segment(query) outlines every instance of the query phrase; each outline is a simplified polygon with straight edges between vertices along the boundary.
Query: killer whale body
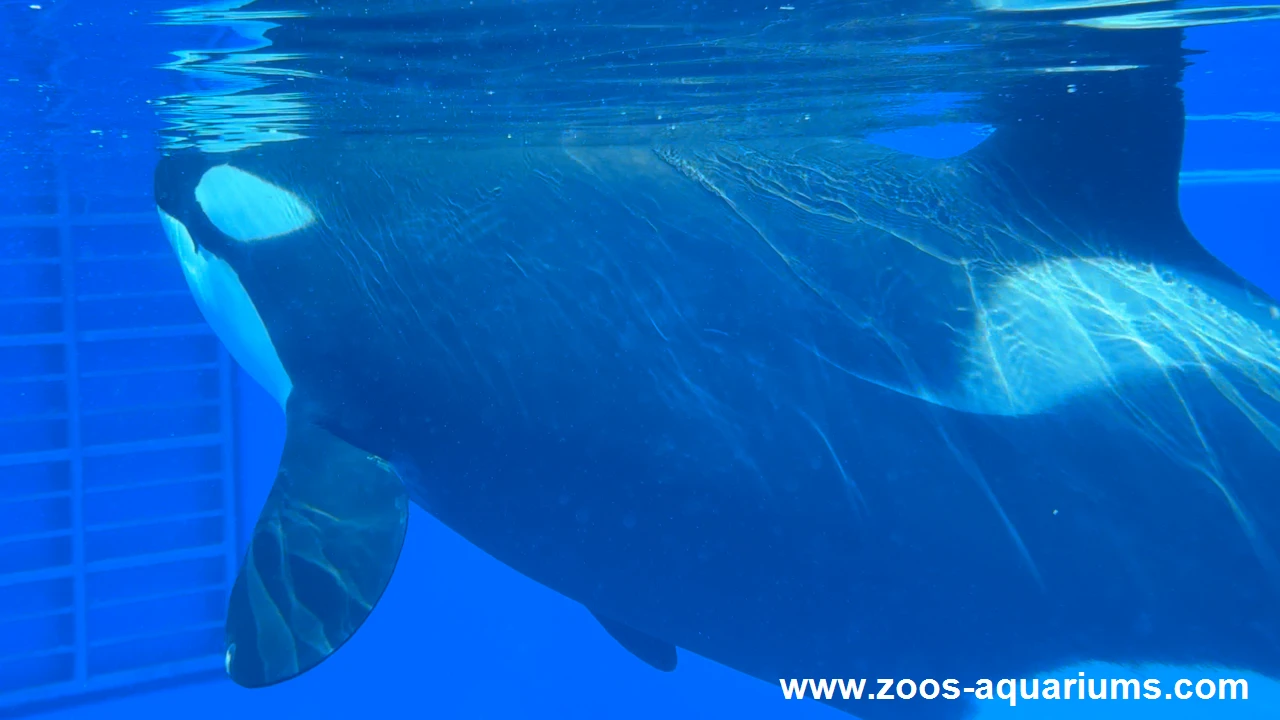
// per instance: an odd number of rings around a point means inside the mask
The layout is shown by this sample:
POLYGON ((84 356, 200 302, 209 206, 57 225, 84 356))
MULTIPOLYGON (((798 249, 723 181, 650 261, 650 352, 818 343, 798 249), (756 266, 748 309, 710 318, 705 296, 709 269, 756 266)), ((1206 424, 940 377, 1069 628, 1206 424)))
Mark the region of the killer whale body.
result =
MULTIPOLYGON (((286 453, 228 607, 228 673, 243 686, 286 681, 322 661, 357 630, 390 580, 405 531, 407 497, 503 563, 585 605, 623 646, 657 669, 674 669, 677 646, 757 677, 1018 678, 1086 661, 1204 665, 1280 677, 1280 594, 1275 556, 1280 491, 1268 470, 1280 457, 1280 347, 1274 303, 1207 254, 1183 226, 1176 204, 1182 120, 1175 31, 1152 31, 1126 49, 1153 62, 1142 73, 1080 76, 1036 78, 988 100, 996 134, 962 158, 928 161, 838 138, 615 147, 567 146, 451 151, 377 136, 266 146, 228 155, 172 154, 156 168, 156 202, 202 308, 242 364, 288 409, 286 453)), ((965 718, 976 712, 973 701, 836 701, 831 704, 869 720, 965 718)))

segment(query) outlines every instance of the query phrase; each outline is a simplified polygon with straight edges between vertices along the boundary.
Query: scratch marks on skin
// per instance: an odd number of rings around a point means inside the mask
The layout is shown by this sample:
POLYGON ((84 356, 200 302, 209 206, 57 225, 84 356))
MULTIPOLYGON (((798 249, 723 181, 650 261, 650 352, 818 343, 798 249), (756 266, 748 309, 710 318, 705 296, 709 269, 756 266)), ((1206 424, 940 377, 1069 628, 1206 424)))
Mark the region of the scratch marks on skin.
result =
MULTIPOLYGON (((946 429, 940 404, 930 401, 925 397, 919 397, 927 402, 922 407, 932 418, 932 426, 938 433, 952 455, 956 458, 966 475, 970 477, 980 489, 998 515, 1017 552, 1035 581, 1042 591, 1046 590, 1041 574, 1025 543, 983 474, 976 464, 955 445, 946 429)), ((796 338, 798 344, 812 353, 821 362, 858 380, 874 384, 896 392, 902 392, 897 389, 863 377, 826 356, 816 347, 796 338)), ((806 419, 821 433, 814 422, 806 415, 806 419)))
MULTIPOLYGON (((396 199, 403 205, 423 208, 423 212, 390 224, 388 219, 375 214, 350 215, 350 203, 333 202, 334 212, 347 214, 325 219, 327 238, 355 284, 367 297, 370 319, 386 329, 408 330, 410 335, 420 337, 432 344, 431 358, 443 360, 459 371, 473 372, 482 367, 472 347, 451 342, 441 335, 441 326, 458 320, 450 313, 449 285, 420 271, 434 267, 431 263, 388 263, 388 258, 416 255, 452 254, 469 245, 465 242, 449 242, 470 233, 493 232, 498 221, 491 204, 502 193, 500 188, 479 190, 474 202, 460 203, 456 197, 435 195, 421 184, 402 178, 390 178, 371 164, 366 170, 389 190, 403 196, 396 199)), ((405 335, 404 356, 419 356, 422 352, 409 353, 409 337, 405 335)), ((497 388, 493 379, 482 372, 481 380, 491 388, 497 388)), ((522 273, 526 271, 511 256, 507 257, 522 273)))
POLYGON ((1280 450, 1280 426, 1276 425, 1280 399, 1280 344, 1270 306, 1241 289, 1148 264, 1131 263, 1108 257, 1076 257, 1010 268, 987 293, 987 303, 979 308, 985 334, 975 339, 964 384, 967 401, 995 414, 1024 415, 1049 412, 1076 397, 1087 397, 1109 402, 1104 412, 1127 425, 1147 444, 1209 482, 1226 505, 1274 585, 1280 588, 1280 561, 1228 482, 1237 471, 1219 456, 1228 416, 1213 403, 1224 401, 1273 448, 1280 450))
POLYGON ((981 489, 996 512, 1025 565, 1042 592, 1048 592, 1040 572, 1025 543, 980 469, 971 459, 956 446, 942 422, 936 417, 939 412, 937 408, 930 408, 935 415, 934 425, 949 451, 957 460, 964 471, 977 485, 981 489))
POLYGON ((975 284, 975 280, 972 273, 966 271, 966 279, 974 311, 976 323, 975 335, 979 338, 991 368, 995 370, 998 380, 998 385, 1002 390, 1007 403, 1014 403, 1013 392, 1005 375, 1003 368, 996 355, 991 318, 989 313, 982 303, 981 295, 975 284))
MULTIPOLYGON (((424 287, 422 279, 412 274, 413 264, 391 266, 377 247, 388 248, 393 255, 403 255, 404 251, 400 244, 401 234, 413 232, 411 228, 398 232, 385 224, 381 217, 365 217, 366 222, 373 222, 376 235, 371 238, 363 232, 353 218, 348 217, 346 231, 328 233, 351 278, 368 298, 371 318, 384 330, 400 327, 399 316, 407 313, 413 317, 410 325, 434 345, 435 357, 444 359, 459 369, 464 366, 455 346, 445 341, 424 315, 418 295, 411 292, 401 280, 407 280, 410 287, 424 287), (361 261, 361 255, 350 244, 357 241, 376 260, 376 264, 361 261), (406 278, 402 276, 407 270, 411 274, 406 278)), ((439 311, 442 307, 437 303, 431 310, 439 311)))
POLYGON ((1193 375, 1218 388, 1213 396, 1235 407, 1272 447, 1280 449, 1280 418, 1267 403, 1280 401, 1280 345, 1274 336, 1275 311, 1241 302, 1230 308, 1215 303, 1215 293, 1231 299, 1233 290, 1204 290, 1183 278, 1162 282, 1159 269, 1126 262, 1106 254, 1108 239, 1083 236, 1044 208, 977 207, 971 197, 1011 197, 989 183, 1000 181, 966 164, 878 167, 873 156, 858 173, 836 176, 831 170, 844 167, 841 145, 833 145, 829 157, 818 153, 765 155, 726 145, 692 157, 678 149, 656 151, 657 156, 714 197, 780 262, 775 272, 823 301, 852 325, 846 329, 867 341, 868 358, 831 358, 820 349, 821 339, 795 339, 821 363, 859 380, 928 402, 920 410, 933 420, 941 445, 990 502, 1030 574, 1043 589, 1039 568, 980 466, 950 437, 949 411, 1015 416, 1048 413, 1074 401, 1097 402, 1133 432, 1212 483, 1269 571, 1278 576, 1279 562, 1233 492, 1206 404, 1214 401, 1186 389, 1193 375), (937 327, 949 328, 956 341, 955 365, 923 361, 921 339, 938 342, 938 333, 895 321, 895 308, 877 306, 889 287, 897 299, 924 292, 950 305, 928 308, 937 327), (804 260, 838 252, 877 254, 880 273, 805 265, 804 260), (903 262, 918 262, 927 272, 904 278, 903 262), (982 192, 963 192, 971 181, 982 192))
MULTIPOLYGON (((664 345, 661 356, 647 370, 662 401, 699 423, 714 428, 735 461, 763 480, 763 474, 749 452, 745 430, 730 416, 731 408, 717 397, 713 388, 695 378, 703 368, 698 363, 689 366, 682 351, 690 341, 721 353, 719 348, 709 343, 702 327, 685 313, 659 272, 650 267, 624 263, 619 260, 617 243, 600 242, 593 249, 593 255, 602 259, 587 269, 600 277, 624 316, 631 316, 637 325, 647 325, 664 345)), ((593 183, 593 191, 602 194, 618 210, 630 215, 636 228, 648 227, 650 234, 641 233, 636 241, 653 243, 670 255, 673 261, 680 259, 668 243, 670 234, 653 221, 654 208, 647 209, 645 198, 628 196, 612 178, 601 175, 595 166, 572 151, 569 156, 593 183)), ((616 325, 615 315, 601 317, 616 325)), ((646 154, 640 160, 651 162, 646 154)))
POLYGON ((747 453, 742 430, 730 418, 723 403, 711 392, 690 378, 674 352, 668 347, 667 354, 674 368, 677 377, 695 400, 703 415, 712 421, 720 430, 723 436, 733 449, 736 459, 743 462, 754 472, 759 474, 759 469, 747 453))
POLYGON ((797 412, 804 418, 818 435, 832 458, 845 487, 850 490, 855 500, 855 508, 864 514, 869 513, 865 498, 857 484, 847 473, 844 465, 826 434, 812 417, 802 409, 796 408, 797 412))
MULTIPOLYGON (((857 380, 894 392, 917 398, 931 403, 942 404, 932 396, 927 387, 909 388, 894 384, 856 371, 830 358, 814 345, 796 337, 795 342, 803 348, 807 350, 823 363, 857 380)), ((906 359, 902 358, 905 364, 906 359)))
MULTIPOLYGON (((606 196, 631 217, 649 228, 652 234, 650 239, 662 247, 670 254, 674 255, 667 242, 667 236, 653 221, 650 215, 627 200, 615 187, 616 183, 602 176, 594 165, 586 161, 582 155, 570 148, 566 150, 566 156, 594 181, 594 190, 606 196)), ((659 337, 669 345, 673 342, 671 330, 664 329, 665 322, 660 322, 641 291, 624 264, 618 261, 612 246, 608 243, 602 243, 597 251, 609 259, 613 271, 621 277, 621 283, 629 293, 628 301, 642 313, 645 319, 659 337)), ((690 331, 690 323, 662 281, 659 273, 650 271, 642 273, 643 279, 657 289, 662 298, 657 307, 664 311, 661 315, 675 317, 686 331, 690 331)), ((593 270, 609 282, 608 274, 597 269, 593 270)))
POLYGON ((651 325, 664 342, 670 343, 670 340, 667 336, 657 324, 648 308, 642 302, 638 302, 641 309, 651 325))
MULTIPOLYGON (((1275 421, 1268 419, 1243 397, 1238 388, 1225 378, 1220 371, 1210 366, 1207 371, 1210 380, 1221 393, 1250 420, 1251 424, 1261 433, 1274 448, 1280 451, 1280 429, 1275 421)), ((1272 394, 1271 399, 1276 400, 1280 399, 1272 394)))
MULTIPOLYGON (((939 191, 928 192, 930 177, 913 182, 907 173, 890 174, 888 186, 903 185, 904 191, 890 192, 881 186, 888 171, 875 166, 845 181, 834 179, 820 159, 807 159, 804 165, 768 155, 757 156, 735 148, 722 148, 704 157, 686 158, 673 149, 654 150, 659 158, 711 194, 750 230, 782 264, 775 272, 794 280, 857 330, 873 334, 897 359, 907 375, 917 372, 908 391, 889 375, 865 379, 916 397, 931 398, 939 389, 909 360, 910 348, 893 334, 895 308, 883 306, 888 295, 912 297, 911 283, 925 282, 900 264, 912 258, 894 249, 902 244, 930 258, 921 268, 941 284, 936 293, 955 293, 950 284, 959 281, 959 272, 970 276, 980 264, 955 254, 991 239, 960 223, 929 216, 930 208, 941 214, 939 191), (800 217, 789 217, 783 208, 767 209, 774 199, 800 211, 800 217), (871 256, 877 262, 853 267, 841 258, 871 256), (834 265, 808 266, 796 256, 825 258, 834 265), (737 202, 736 193, 752 198, 750 206, 737 202), (919 233, 904 229, 913 222, 921 224, 919 233), (814 218, 825 218, 836 223, 814 223, 814 218), (716 181, 721 174, 728 177, 727 185, 716 181), (757 209, 758 200, 766 209, 757 209)), ((963 325, 974 316, 974 308, 952 307, 953 322, 945 312, 933 321, 964 338, 973 330, 963 325)), ((910 317, 898 324, 912 324, 910 317)))
MULTIPOLYGON (((1225 482, 1225 473, 1219 458, 1205 434, 1199 420, 1172 377, 1166 374, 1165 381, 1172 394, 1177 398, 1184 417, 1204 457, 1203 461, 1190 457, 1184 450, 1184 443, 1179 443, 1154 417, 1142 412, 1126 399, 1121 398, 1143 428, 1148 430, 1147 437, 1150 442, 1171 457, 1175 457, 1204 476, 1219 492, 1275 588, 1280 591, 1280 560, 1258 530, 1254 522, 1225 482)), ((1206 365, 1205 372, 1211 383, 1251 421, 1257 414, 1254 408, 1216 368, 1206 365)), ((1277 447, 1273 436, 1264 431, 1263 435, 1277 447)))
MULTIPOLYGON (((1268 574, 1273 586, 1280 591, 1280 559, 1259 532, 1251 517, 1245 512, 1233 494, 1215 474, 1208 477, 1223 495, 1238 523, 1249 540, 1256 555, 1268 574)), ((1217 369, 1210 367, 1207 373, 1214 386, 1257 427, 1272 446, 1280 450, 1280 434, 1277 430, 1275 423, 1263 417, 1217 369)))
POLYGON ((758 238, 768 246, 795 278, 816 295, 829 303, 831 302, 820 288, 809 280, 801 270, 802 266, 773 242, 765 231, 757 225, 751 217, 743 211, 726 193, 701 171, 690 163, 674 156, 670 152, 656 151, 658 157, 694 181, 721 200, 729 210, 755 233, 758 238))
POLYGON ((529 275, 521 265, 515 259, 509 252, 504 252, 505 255, 510 262, 514 265, 524 278, 528 279, 529 275))
MULTIPOLYGON (((343 204, 334 204, 336 208, 321 216, 321 222, 324 229, 323 237, 330 240, 336 255, 341 261, 350 278, 370 301, 370 306, 374 309, 373 318, 385 328, 386 323, 383 317, 384 310, 391 304, 374 289, 384 290, 382 282, 377 273, 366 267, 354 248, 350 246, 345 238, 350 234, 348 228, 356 228, 350 215, 336 216, 339 208, 345 210, 343 204)), ((390 274, 385 261, 368 240, 356 230, 359 241, 376 257, 384 272, 390 274)))
MULTIPOLYGON (((716 156, 715 163, 728 169, 750 188, 760 193, 789 204, 808 216, 826 218, 850 226, 862 225, 879 231, 931 258, 949 265, 961 265, 963 260, 884 222, 877 221, 867 213, 860 212, 848 201, 852 196, 871 200, 870 207, 891 208, 894 213, 906 213, 907 206, 874 192, 868 186, 850 187, 850 180, 836 178, 816 163, 799 165, 774 158, 757 165, 778 168, 790 180, 802 180, 812 191, 808 194, 795 190, 795 183, 787 184, 761 174, 758 167, 724 156, 716 156), (815 184, 813 180, 815 176, 823 182, 815 184)), ((870 180, 870 176, 859 175, 852 180, 870 180)), ((936 227, 950 233, 954 232, 948 225, 936 227)))
MULTIPOLYGON (((680 321, 678 325, 687 331, 691 331, 691 324, 678 305, 657 273, 652 273, 649 279, 657 289, 661 297, 661 307, 680 321)), ((655 320, 649 308, 637 293, 634 297, 636 303, 642 310, 659 336, 666 342, 671 343, 670 339, 655 320)))
MULTIPOLYGON (((658 152, 660 157, 718 198, 764 242, 781 260, 794 277, 818 297, 859 328, 872 332, 896 358, 911 388, 895 387, 883 379, 872 378, 839 365, 824 355, 813 345, 796 340, 822 361, 856 378, 927 401, 923 408, 932 418, 935 429, 960 466, 982 492, 997 514, 1018 555, 1039 587, 1046 589, 1040 572, 1025 543, 983 474, 976 464, 955 445, 946 429, 941 407, 923 373, 911 356, 910 348, 878 326, 870 316, 855 318, 836 298, 807 277, 808 270, 772 241, 766 232, 699 168, 669 152, 658 152)), ((801 201, 804 195, 756 177, 753 170, 739 164, 737 174, 747 178, 751 185, 785 200, 805 212, 834 218, 851 224, 866 223, 846 202, 834 196, 824 199, 850 211, 847 216, 838 216, 801 201)), ((968 265, 960 259, 938 252, 935 248, 912 241, 901 233, 879 228, 893 237, 903 241, 929 256, 953 266, 964 268, 967 275, 971 275, 968 265)), ((805 419, 822 438, 849 486, 855 491, 865 512, 866 507, 860 491, 847 475, 829 440, 812 418, 806 415, 805 419)), ((718 163, 726 164, 725 158, 717 158, 718 163)))

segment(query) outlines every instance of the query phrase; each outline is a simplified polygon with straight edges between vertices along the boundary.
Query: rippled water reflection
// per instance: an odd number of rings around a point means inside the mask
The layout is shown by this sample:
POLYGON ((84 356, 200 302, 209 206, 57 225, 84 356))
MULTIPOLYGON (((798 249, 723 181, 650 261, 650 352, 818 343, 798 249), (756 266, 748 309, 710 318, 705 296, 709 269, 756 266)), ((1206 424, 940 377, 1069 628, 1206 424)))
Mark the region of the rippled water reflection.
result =
POLYGON ((789 4, 691 3, 638 8, 630 2, 577 3, 562 0, 469 2, 464 6, 418 0, 322 3, 315 0, 257 0, 166 12, 162 23, 235 30, 236 42, 182 52, 166 67, 196 79, 202 90, 162 99, 169 148, 198 144, 214 152, 329 133, 407 133, 427 142, 479 143, 543 142, 570 135, 580 142, 616 142, 712 133, 724 135, 859 135, 942 122, 983 123, 992 119, 990 101, 1044 73, 1169 72, 1183 62, 1178 28, 1199 24, 1261 20, 1275 16, 1277 6, 1193 7, 1173 3, 1100 0, 949 2, 793 2, 789 4))

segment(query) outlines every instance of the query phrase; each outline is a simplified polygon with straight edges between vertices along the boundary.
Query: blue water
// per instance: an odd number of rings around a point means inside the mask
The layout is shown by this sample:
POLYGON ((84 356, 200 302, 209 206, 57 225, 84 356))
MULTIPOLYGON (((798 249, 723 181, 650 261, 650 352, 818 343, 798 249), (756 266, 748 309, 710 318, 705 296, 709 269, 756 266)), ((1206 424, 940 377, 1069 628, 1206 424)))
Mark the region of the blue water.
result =
MULTIPOLYGON (((377 609, 348 645, 314 670, 276 687, 248 692, 222 677, 217 647, 210 658, 177 651, 120 686, 92 685, 92 659, 55 692, 35 693, 19 682, 0 683, 0 711, 42 717, 329 717, 389 714, 454 718, 848 717, 816 703, 784 701, 775 687, 686 652, 676 673, 657 673, 621 648, 582 606, 516 573, 415 507, 399 568, 377 609), (36 698, 32 704, 9 704, 4 698, 36 698)), ((81 365, 60 373, 91 373, 92 349, 127 325, 135 335, 200 322, 182 291, 176 263, 154 218, 151 174, 162 146, 178 146, 206 116, 194 100, 228 93, 227 82, 262 83, 254 73, 202 73, 202 50, 251 47, 254 42, 213 22, 190 25, 156 25, 175 4, 156 0, 0 2, 0 104, 6 114, 0 135, 0 232, 6 252, 0 282, 35 282, 15 269, 35 227, 74 227, 69 236, 86 247, 131 246, 146 260, 126 267, 79 254, 76 291, 99 300, 51 305, 84 346, 65 355, 81 365), (127 294, 150 283, 149 271, 157 276, 155 295, 141 298, 127 294), (197 71, 174 72, 175 58, 197 71)), ((1271 296, 1280 298, 1280 225, 1273 210, 1280 193, 1280 68, 1272 50, 1280 35, 1280 22, 1255 22, 1189 28, 1183 47, 1199 49, 1185 75, 1187 125, 1180 204, 1188 227, 1208 250, 1271 296)), ((59 462, 95 431, 111 442, 147 442, 164 433, 208 436, 222 463, 211 474, 220 509, 182 522, 210 520, 226 534, 208 542, 219 562, 235 563, 274 477, 284 437, 284 418, 268 394, 211 344, 191 389, 193 410, 153 409, 161 380, 112 385, 99 428, 89 406, 71 434, 34 435, 42 412, 25 393, 0 394, 4 420, 0 451, 25 460, 0 465, 0 485, 15 486, 32 442, 45 442, 39 461, 59 462)), ((892 118, 938 112, 940 124, 905 131, 871 116, 861 126, 874 142, 932 157, 956 155, 984 138, 983 127, 943 122, 949 103, 922 110, 911 102, 884 102, 892 118)), ((1256 684, 1248 704, 1089 704, 1086 716, 1096 718, 1270 718, 1280 715, 1280 684, 1256 684)), ((26 382, 33 373, 16 369, 26 321, 41 311, 16 291, 0 288, 6 383, 26 382)), ((600 124, 594 109, 568 96, 548 102, 566 87, 550 84, 528 101, 540 133, 564 114, 584 133, 600 124)), ((690 112, 691 120, 712 120, 746 94, 757 92, 765 124, 782 115, 794 96, 729 86, 724 95, 690 112)), ((474 125, 459 126, 459 109, 450 105, 414 130, 429 137, 466 136, 465 129, 494 122, 494 109, 481 107, 474 125)), ((95 629, 56 624, 45 657, 77 657, 95 629)), ((5 563, 26 562, 11 538, 60 532, 57 507, 41 525, 2 533, 9 541, 5 563)), ((21 654, 41 645, 0 645, 0 678, 38 665, 21 654)), ((290 97, 247 113, 278 122, 275 135, 292 133, 290 97)), ((608 106, 658 107, 673 101, 659 92, 628 97, 614 88, 608 106)), ((1043 705, 1019 708, 1007 717, 1084 718, 1084 711, 1043 705)), ((22 493, 2 493, 9 528, 31 513, 22 493)), ((142 626, 166 610, 127 606, 112 622, 142 626)), ((402 92, 450 90, 441 79, 431 88, 410 72, 392 85, 402 92)), ((76 471, 68 493, 85 492, 93 462, 68 459, 76 471)), ((65 560, 81 572, 98 547, 87 538, 65 560)), ((813 105, 814 123, 867 107, 813 105)), ((82 380, 69 403, 95 403, 92 381, 82 380)), ((73 533, 95 526, 83 509, 66 517, 73 533)), ((29 629, 38 611, 0 612, 29 629)), ((81 598, 67 603, 84 613, 94 600, 81 598)), ((886 80, 880 99, 895 97, 895 83, 886 80)), ((202 341, 163 350, 175 357, 202 341)), ((288 1, 260 4, 278 15, 288 1)), ((200 631, 218 640, 219 622, 200 631)), ((361 132, 389 131, 371 120, 361 132)), ((505 59, 496 56, 481 64, 499 68, 505 59)))

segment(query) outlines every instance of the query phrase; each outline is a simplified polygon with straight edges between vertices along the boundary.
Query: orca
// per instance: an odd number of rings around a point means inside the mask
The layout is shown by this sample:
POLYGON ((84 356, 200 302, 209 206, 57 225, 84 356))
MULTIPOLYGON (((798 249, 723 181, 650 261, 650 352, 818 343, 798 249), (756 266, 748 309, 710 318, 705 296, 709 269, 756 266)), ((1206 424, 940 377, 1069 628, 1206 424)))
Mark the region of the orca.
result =
MULTIPOLYGON (((340 134, 214 153, 181 149, 161 159, 154 174, 157 210, 201 310, 234 357, 287 411, 284 456, 229 601, 226 662, 231 679, 248 688, 283 682, 319 664, 358 630, 393 576, 412 501, 504 564, 585 606, 621 645, 661 672, 675 670, 679 651, 693 652, 770 683, 791 678, 949 679, 1027 678, 1088 667, 1190 666, 1280 679, 1280 313, 1274 300, 1207 253, 1183 224, 1176 199, 1183 124, 1180 31, 1156 28, 1124 43, 1142 71, 1054 73, 1019 79, 983 100, 990 137, 957 157, 922 157, 848 137, 663 140, 616 145, 571 142, 466 148, 396 136, 340 134)), ((866 720, 969 718, 981 709, 978 699, 843 699, 826 701, 866 720)))

